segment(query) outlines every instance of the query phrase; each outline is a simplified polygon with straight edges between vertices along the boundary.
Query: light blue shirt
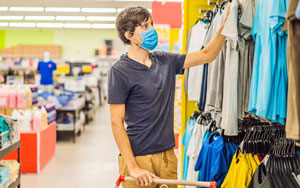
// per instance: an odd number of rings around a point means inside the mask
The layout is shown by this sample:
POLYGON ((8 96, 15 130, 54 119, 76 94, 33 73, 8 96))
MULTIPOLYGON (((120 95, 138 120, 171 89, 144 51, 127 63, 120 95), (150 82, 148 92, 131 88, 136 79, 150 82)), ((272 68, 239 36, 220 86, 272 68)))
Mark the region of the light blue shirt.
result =
POLYGON ((191 138, 193 133, 195 122, 196 124, 196 120, 191 118, 190 118, 186 126, 185 132, 182 139, 182 142, 184 146, 184 150, 183 165, 183 180, 185 180, 187 179, 187 175, 189 163, 189 158, 186 154, 190 141, 191 138))
POLYGON ((288 3, 288 0, 280 1, 271 0, 267 1, 263 0, 258 0, 256 12, 251 33, 256 43, 255 46, 255 50, 251 83, 249 103, 249 112, 253 113, 263 118, 267 118, 274 122, 279 122, 285 125, 287 97, 287 79, 286 56, 286 49, 287 33, 281 31, 284 23, 288 3))
POLYGON ((296 13, 295 14, 298 20, 300 20, 300 0, 299 0, 298 7, 297 5, 296 13))

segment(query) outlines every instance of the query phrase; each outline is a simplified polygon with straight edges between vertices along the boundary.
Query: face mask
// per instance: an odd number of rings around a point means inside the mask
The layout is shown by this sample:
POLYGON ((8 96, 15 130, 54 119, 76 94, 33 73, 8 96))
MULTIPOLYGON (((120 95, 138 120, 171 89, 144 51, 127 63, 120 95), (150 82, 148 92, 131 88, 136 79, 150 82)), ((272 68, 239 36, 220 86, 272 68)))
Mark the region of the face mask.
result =
POLYGON ((150 29, 139 34, 141 37, 143 41, 139 46, 145 49, 150 51, 151 50, 152 50, 157 46, 158 42, 158 35, 155 29, 153 28, 151 29, 150 29))

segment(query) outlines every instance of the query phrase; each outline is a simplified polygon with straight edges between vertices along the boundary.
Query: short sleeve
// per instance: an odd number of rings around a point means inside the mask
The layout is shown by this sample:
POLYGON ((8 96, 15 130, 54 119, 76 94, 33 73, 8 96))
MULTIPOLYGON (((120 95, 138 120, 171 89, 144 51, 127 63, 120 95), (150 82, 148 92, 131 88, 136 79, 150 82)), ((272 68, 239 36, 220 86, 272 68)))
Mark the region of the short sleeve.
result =
POLYGON ((53 62, 52 64, 53 66, 53 70, 57 70, 57 66, 56 63, 53 62))
MULTIPOLYGON (((238 30, 237 26, 238 8, 238 3, 237 1, 233 1, 231 6, 230 8, 230 12, 227 20, 222 31, 222 35, 223 35, 231 39, 231 40, 238 41, 238 30)), ((227 13, 225 12, 222 14, 226 15, 227 13)))
POLYGON ((170 61, 173 68, 174 68, 175 72, 175 74, 181 74, 181 76, 184 72, 184 64, 186 56, 186 54, 182 54, 170 53, 166 52, 165 55, 168 56, 168 61, 170 61))
POLYGON ((128 82, 122 75, 120 71, 113 67, 112 67, 108 76, 108 104, 125 104, 127 98, 129 93, 129 89, 128 82))
POLYGON ((41 72, 40 71, 41 67, 41 62, 38 63, 37 71, 41 72))

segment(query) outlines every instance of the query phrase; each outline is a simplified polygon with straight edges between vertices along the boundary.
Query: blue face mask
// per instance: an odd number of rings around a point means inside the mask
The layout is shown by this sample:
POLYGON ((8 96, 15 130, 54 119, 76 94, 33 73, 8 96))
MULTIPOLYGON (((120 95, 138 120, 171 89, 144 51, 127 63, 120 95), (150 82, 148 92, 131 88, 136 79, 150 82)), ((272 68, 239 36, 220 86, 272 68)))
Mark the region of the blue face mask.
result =
POLYGON ((157 46, 158 42, 158 35, 155 29, 153 28, 151 29, 150 29, 139 34, 141 37, 143 41, 139 46, 145 49, 150 51, 154 49, 157 46))

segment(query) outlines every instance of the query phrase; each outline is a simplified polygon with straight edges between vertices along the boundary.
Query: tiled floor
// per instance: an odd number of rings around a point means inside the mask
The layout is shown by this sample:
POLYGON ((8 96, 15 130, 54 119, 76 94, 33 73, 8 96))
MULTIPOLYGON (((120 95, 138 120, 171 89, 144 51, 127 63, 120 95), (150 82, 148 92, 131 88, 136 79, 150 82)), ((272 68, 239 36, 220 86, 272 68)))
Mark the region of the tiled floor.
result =
POLYGON ((60 139, 57 143, 55 156, 41 172, 39 175, 26 174, 21 176, 21 187, 24 188, 105 188, 114 187, 114 184, 118 176, 118 167, 117 160, 118 150, 113 137, 110 126, 110 117, 108 104, 101 106, 97 113, 93 122, 87 126, 81 136, 78 136, 75 145, 72 141, 72 137, 68 138, 60 139))

